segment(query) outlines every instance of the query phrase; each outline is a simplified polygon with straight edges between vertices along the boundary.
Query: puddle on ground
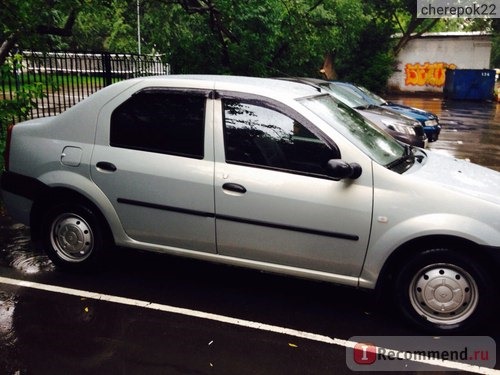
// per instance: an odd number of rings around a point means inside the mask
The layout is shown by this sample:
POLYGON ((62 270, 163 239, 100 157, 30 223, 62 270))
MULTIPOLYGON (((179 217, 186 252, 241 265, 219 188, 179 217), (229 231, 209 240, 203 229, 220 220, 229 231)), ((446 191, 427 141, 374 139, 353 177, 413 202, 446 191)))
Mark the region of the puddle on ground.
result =
POLYGON ((429 144, 428 148, 460 159, 465 159, 477 164, 500 171, 500 103, 494 102, 481 102, 454 100, 445 100, 441 98, 417 97, 408 97, 403 96, 391 98, 391 101, 402 104, 423 109, 435 113, 439 117, 442 128, 438 141, 429 144))
POLYGON ((14 294, 9 292, 4 291, 0 291, 0 348, 9 347, 14 345, 17 341, 13 324, 14 318, 14 314, 16 303, 16 298, 14 294))
POLYGON ((34 249, 30 237, 29 227, 22 224, 12 222, 9 218, 5 216, 4 212, 0 212, 1 217, 0 224, 0 242, 1 246, 0 253, 0 264, 8 266, 25 274, 36 274, 42 272, 54 271, 55 267, 46 255, 41 252, 34 249))

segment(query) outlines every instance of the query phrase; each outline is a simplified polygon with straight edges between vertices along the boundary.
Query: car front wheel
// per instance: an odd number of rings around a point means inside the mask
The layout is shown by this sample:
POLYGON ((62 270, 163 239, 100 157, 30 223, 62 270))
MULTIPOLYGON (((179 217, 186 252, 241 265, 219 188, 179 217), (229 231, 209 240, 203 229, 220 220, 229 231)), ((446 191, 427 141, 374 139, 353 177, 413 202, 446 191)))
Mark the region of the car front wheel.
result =
POLYGON ((93 210, 82 204, 61 204, 51 208, 47 213, 44 218, 42 226, 42 234, 44 249, 51 260, 58 266, 75 270, 80 269, 88 269, 96 266, 104 260, 107 243, 103 226, 99 218, 93 210))
POLYGON ((488 304, 493 295, 493 287, 488 275, 480 264, 467 256, 449 249, 431 249, 422 252, 411 258, 400 270, 395 281, 395 289, 396 301, 405 316, 422 328, 435 332, 457 332, 466 330, 478 325, 489 312, 488 304))

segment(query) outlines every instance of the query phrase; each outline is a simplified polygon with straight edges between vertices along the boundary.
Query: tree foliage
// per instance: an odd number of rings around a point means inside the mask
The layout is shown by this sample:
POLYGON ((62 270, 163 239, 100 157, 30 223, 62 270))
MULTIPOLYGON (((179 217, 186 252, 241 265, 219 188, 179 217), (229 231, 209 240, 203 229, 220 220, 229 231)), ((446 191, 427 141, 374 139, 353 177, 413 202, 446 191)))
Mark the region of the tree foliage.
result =
POLYGON ((366 68, 374 58, 380 63, 384 62, 389 67, 377 72, 367 85, 377 88, 384 84, 393 61, 389 46, 393 29, 386 23, 375 21, 364 1, 358 0, 250 0, 242 3, 229 0, 196 0, 173 2, 157 0, 148 2, 145 6, 157 8, 155 12, 144 10, 147 34, 143 35, 145 44, 166 54, 174 72, 183 73, 226 73, 265 76, 318 76, 326 54, 333 53, 335 66, 341 78, 353 77, 364 78, 358 71, 366 68), (359 60, 360 52, 366 61, 359 60))
MULTIPOLYGON (((355 81, 376 90, 382 89, 391 72, 394 56, 412 38, 426 31, 442 28, 484 28, 488 26, 477 21, 459 24, 437 19, 416 18, 416 0, 249 0, 245 1, 225 0, 140 0, 141 48, 143 53, 160 53, 171 65, 174 73, 214 73, 265 76, 321 76, 320 71, 326 55, 331 56, 339 79, 355 81), (403 37, 396 42, 390 36, 398 31, 403 37)), ((16 44, 24 48, 65 50, 110 51, 128 53, 137 53, 137 0, 0 0, 0 64, 16 44)))
POLYGON ((48 0, 0 0, 0 36, 1 40, 0 51, 0 65, 4 62, 7 57, 9 52, 18 44, 32 46, 37 45, 39 49, 56 47, 49 36, 70 36, 79 11, 90 5, 84 0, 60 0, 56 1, 48 0))
POLYGON ((490 66, 492 68, 500 68, 500 19, 496 19, 492 20, 491 27, 493 35, 492 46, 492 50, 490 66))
MULTIPOLYGON (((3 100, 0 100, 0 166, 3 166, 3 153, 5 145, 7 128, 13 119, 27 119, 32 108, 36 107, 35 99, 43 97, 42 83, 38 83, 24 84, 23 87, 18 87, 12 95, 11 99, 4 98, 3 100)), ((22 58, 19 53, 7 58, 4 64, 0 65, 0 87, 4 81, 16 80, 16 69, 19 69, 22 62, 22 58)))
MULTIPOLYGON (((0 125, 4 126, 15 117, 19 117, 23 119, 27 118, 31 109, 36 106, 35 98, 41 98, 43 94, 42 86, 43 84, 39 82, 32 83, 24 83, 22 87, 17 87, 11 98, 0 101, 0 125)), ((4 64, 0 68, 0 84, 8 80, 16 80, 16 69, 19 69, 22 62, 22 55, 16 54, 13 56, 8 58, 4 64)))

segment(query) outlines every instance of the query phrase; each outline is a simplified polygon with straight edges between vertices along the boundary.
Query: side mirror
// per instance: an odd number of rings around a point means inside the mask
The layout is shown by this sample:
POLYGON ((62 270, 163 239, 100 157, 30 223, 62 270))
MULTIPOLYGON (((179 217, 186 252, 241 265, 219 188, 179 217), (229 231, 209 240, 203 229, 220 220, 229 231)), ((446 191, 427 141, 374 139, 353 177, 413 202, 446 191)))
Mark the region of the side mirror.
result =
POLYGON ((362 167, 357 163, 348 163, 342 160, 338 159, 333 159, 328 161, 327 166, 327 170, 329 175, 335 179, 339 180, 347 178, 352 179, 356 179, 360 177, 362 173, 362 167))

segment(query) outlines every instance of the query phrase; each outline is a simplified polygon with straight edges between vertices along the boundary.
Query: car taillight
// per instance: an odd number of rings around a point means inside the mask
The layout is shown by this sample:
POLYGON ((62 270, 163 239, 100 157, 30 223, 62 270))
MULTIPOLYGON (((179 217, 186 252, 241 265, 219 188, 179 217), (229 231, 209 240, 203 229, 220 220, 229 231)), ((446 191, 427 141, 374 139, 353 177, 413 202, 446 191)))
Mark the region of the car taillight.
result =
POLYGON ((6 171, 9 170, 10 149, 10 146, 12 134, 12 130, 14 126, 15 125, 9 125, 7 129, 6 140, 6 142, 4 152, 4 168, 6 171))

